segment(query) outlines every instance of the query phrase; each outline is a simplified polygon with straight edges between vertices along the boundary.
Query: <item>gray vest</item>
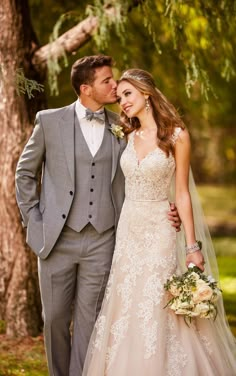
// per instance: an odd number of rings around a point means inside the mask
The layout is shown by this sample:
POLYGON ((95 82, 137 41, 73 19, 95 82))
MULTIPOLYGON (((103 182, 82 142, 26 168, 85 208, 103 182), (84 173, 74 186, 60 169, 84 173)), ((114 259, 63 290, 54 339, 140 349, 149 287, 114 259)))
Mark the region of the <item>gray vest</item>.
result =
POLYGON ((112 135, 105 124, 104 136, 102 143, 94 158, 91 154, 85 139, 82 133, 77 116, 75 116, 75 192, 73 201, 66 224, 68 226, 79 233, 88 223, 91 223, 100 234, 115 225, 115 211, 111 195, 111 182, 112 160, 112 135))

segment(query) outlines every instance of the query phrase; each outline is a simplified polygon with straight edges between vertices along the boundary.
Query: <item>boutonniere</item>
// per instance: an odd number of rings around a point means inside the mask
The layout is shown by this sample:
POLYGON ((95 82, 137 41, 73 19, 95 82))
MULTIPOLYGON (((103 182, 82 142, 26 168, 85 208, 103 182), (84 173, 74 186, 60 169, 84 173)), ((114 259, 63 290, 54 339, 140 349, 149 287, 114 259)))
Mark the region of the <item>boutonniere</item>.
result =
POLYGON ((123 138, 125 134, 124 134, 122 126, 114 124, 111 124, 109 129, 114 136, 119 140, 119 139, 123 139, 123 138))

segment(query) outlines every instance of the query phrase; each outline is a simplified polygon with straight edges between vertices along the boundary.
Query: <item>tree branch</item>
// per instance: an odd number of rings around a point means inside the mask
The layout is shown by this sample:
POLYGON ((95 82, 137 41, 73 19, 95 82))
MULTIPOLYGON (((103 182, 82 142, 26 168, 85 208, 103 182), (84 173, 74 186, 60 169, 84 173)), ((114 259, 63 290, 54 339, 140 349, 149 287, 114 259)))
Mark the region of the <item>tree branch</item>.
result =
POLYGON ((97 17, 87 17, 87 18, 74 27, 69 30, 63 34, 53 42, 45 45, 36 51, 32 59, 32 63, 36 70, 40 70, 46 66, 47 60, 49 56, 53 56, 53 58, 59 58, 65 53, 70 54, 77 50, 92 38, 92 33, 96 30, 98 23, 97 17))
MULTIPOLYGON (((55 59, 62 57, 64 53, 71 54, 76 51, 85 44, 91 39, 93 34, 98 26, 98 18, 94 16, 89 16, 74 27, 69 30, 56 39, 54 42, 47 44, 36 50, 32 58, 32 63, 36 70, 36 71, 40 71, 46 68, 47 60, 51 56, 55 59)), ((104 11, 111 18, 116 16, 115 12, 115 8, 109 4, 104 5, 104 11)), ((129 12, 140 4, 146 0, 133 0, 133 3, 129 7, 128 12, 129 12)))

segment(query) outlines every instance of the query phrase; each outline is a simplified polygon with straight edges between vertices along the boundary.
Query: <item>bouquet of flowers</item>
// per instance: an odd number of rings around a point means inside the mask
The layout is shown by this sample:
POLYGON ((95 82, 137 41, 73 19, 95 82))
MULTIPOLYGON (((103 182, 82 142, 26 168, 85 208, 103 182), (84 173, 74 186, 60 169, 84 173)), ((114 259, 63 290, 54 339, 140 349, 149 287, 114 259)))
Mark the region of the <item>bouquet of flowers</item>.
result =
POLYGON ((216 302, 221 294, 221 290, 217 287, 217 283, 212 276, 205 276, 200 269, 191 263, 188 267, 188 271, 180 276, 173 275, 170 279, 168 279, 164 285, 165 290, 169 291, 173 297, 167 304, 165 307, 169 306, 176 314, 183 315, 186 323, 191 323, 191 319, 195 317, 206 318, 212 318, 215 320, 217 313, 216 302))

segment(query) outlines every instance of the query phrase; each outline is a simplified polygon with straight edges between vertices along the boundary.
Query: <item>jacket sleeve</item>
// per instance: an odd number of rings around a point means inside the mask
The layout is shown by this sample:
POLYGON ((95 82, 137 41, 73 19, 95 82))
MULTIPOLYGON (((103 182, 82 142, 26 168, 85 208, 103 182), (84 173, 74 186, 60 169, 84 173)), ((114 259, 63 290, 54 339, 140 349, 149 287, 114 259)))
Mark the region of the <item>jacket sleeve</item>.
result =
POLYGON ((32 208, 38 208, 39 204, 38 176, 38 173, 42 170, 42 166, 45 159, 45 142, 43 128, 41 122, 40 112, 36 114, 35 126, 32 134, 25 147, 20 157, 17 165, 15 178, 16 182, 16 199, 21 213, 23 226, 27 227, 28 222, 30 214, 32 208))

